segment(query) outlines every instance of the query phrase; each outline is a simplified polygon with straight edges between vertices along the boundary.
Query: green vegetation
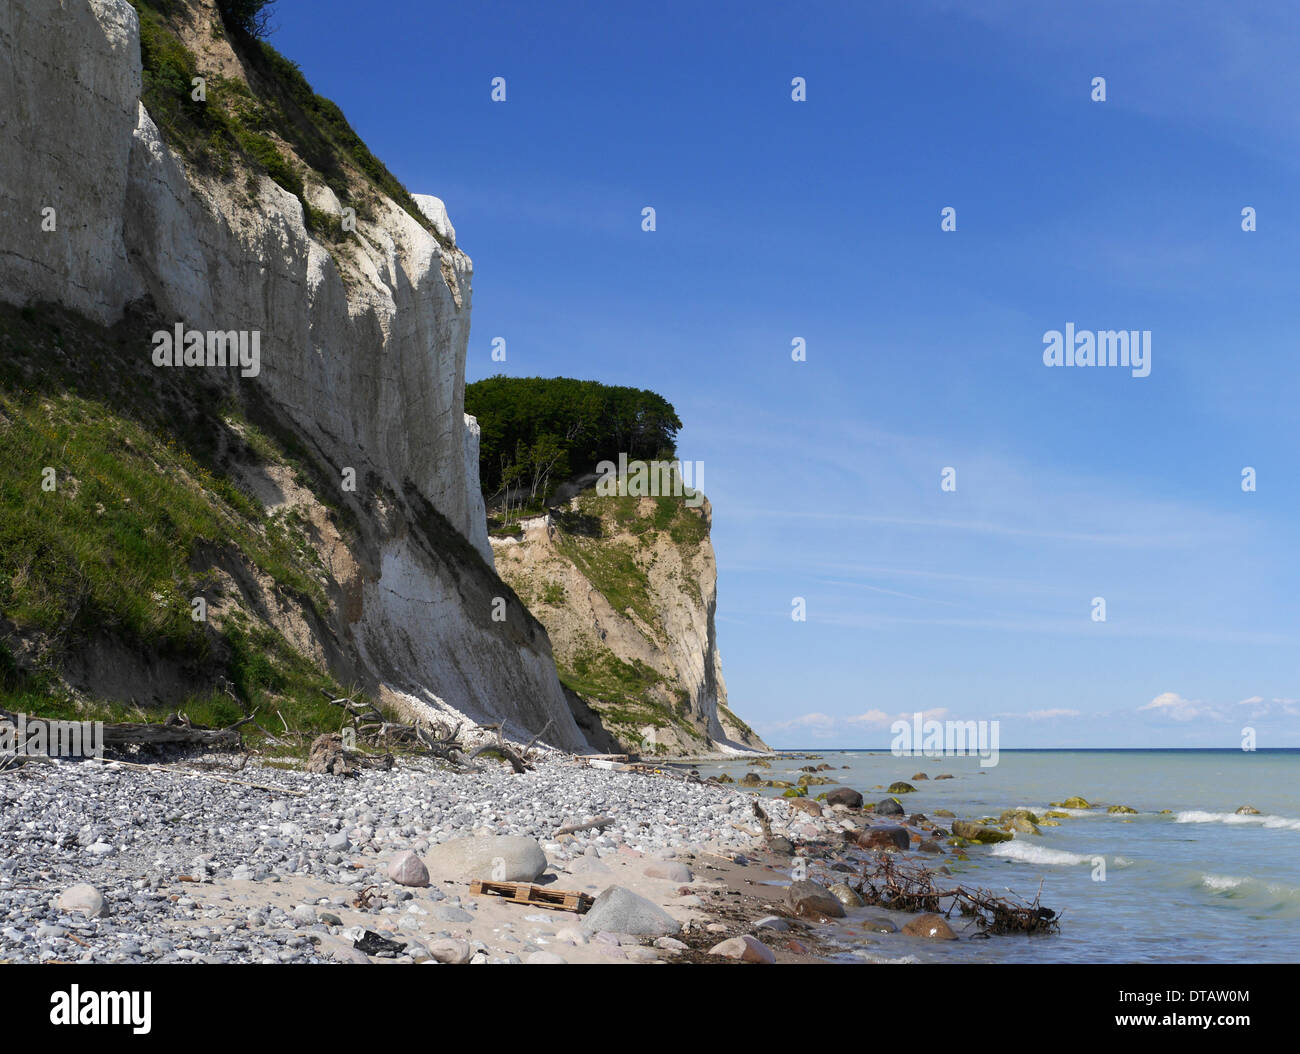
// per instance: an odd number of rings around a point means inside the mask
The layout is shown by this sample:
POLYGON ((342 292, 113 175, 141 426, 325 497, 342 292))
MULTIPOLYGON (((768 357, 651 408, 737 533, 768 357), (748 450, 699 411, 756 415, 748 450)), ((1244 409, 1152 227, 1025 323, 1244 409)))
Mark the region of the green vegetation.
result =
POLYGON ((675 439, 681 424, 672 406, 655 392, 564 378, 513 378, 499 375, 466 386, 465 410, 479 419, 480 431, 480 481, 485 497, 492 498, 518 489, 526 493, 520 498, 523 508, 539 510, 559 483, 571 477, 594 471, 601 460, 617 461, 621 452, 630 460, 670 459, 675 451, 675 439))
POLYGON ((556 549, 575 565, 617 612, 624 613, 629 609, 646 624, 654 625, 659 617, 651 597, 649 579, 630 548, 627 544, 596 541, 560 534, 556 541, 556 549))
POLYGON ((370 200, 353 198, 350 170, 394 201, 445 246, 449 246, 418 207, 406 189, 363 143, 334 102, 315 94, 299 67, 261 39, 270 5, 264 0, 221 0, 221 12, 230 32, 230 42, 242 62, 248 83, 201 70, 174 25, 172 0, 131 0, 139 15, 145 104, 168 144, 201 169, 230 179, 238 158, 248 171, 263 173, 301 200, 308 228, 337 241, 343 236, 340 221, 307 204, 302 171, 277 143, 284 143, 333 190, 342 205, 351 205, 362 218, 374 214, 370 200), (202 76, 205 81, 206 100, 195 100, 193 79, 202 76))
MULTIPOLYGON (((147 711, 108 699, 75 700, 61 681, 66 659, 105 644, 154 669, 176 671, 176 681, 197 686, 191 697, 174 702, 199 723, 228 723, 252 706, 281 711, 297 731, 337 728, 340 716, 320 691, 338 692, 334 679, 298 653, 276 629, 242 612, 238 590, 220 591, 218 568, 269 579, 280 602, 318 618, 328 613, 320 562, 297 513, 268 514, 239 484, 241 463, 292 462, 294 455, 224 400, 222 390, 184 387, 173 376, 148 366, 146 338, 99 327, 54 309, 0 309, 0 706, 49 717, 141 719, 147 711), (194 621, 190 601, 199 595, 226 614, 217 620, 194 621)), ((149 719, 161 719, 168 711, 150 711, 149 719)))

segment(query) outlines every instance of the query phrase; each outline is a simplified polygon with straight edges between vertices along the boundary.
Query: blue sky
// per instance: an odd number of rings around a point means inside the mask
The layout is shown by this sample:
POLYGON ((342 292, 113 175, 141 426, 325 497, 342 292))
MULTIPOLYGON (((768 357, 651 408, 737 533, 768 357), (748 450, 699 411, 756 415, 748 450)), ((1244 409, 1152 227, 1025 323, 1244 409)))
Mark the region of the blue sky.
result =
POLYGON ((898 713, 1000 720, 1002 746, 1237 746, 1247 725, 1263 746, 1300 745, 1300 625, 1295 537, 1300 488, 1296 157, 1300 142, 1300 10, 1267 4, 942 2, 813 4, 430 4, 280 0, 274 40, 411 190, 441 196, 475 269, 469 380, 492 374, 491 339, 507 339, 507 374, 574 376, 656 389, 684 419, 680 455, 703 462, 719 566, 718 634, 733 707, 777 746, 883 746, 898 713), (1152 371, 1045 367, 1042 334, 1072 321, 1080 330, 1151 330, 1152 371), (506 78, 507 102, 490 101, 491 78, 506 78), (807 102, 790 100, 794 76, 807 78, 807 102), (657 231, 641 231, 642 207, 656 208, 657 231), (806 598, 807 622, 791 620, 792 597, 806 598), (807 362, 791 361, 792 338, 807 340, 807 362), (942 208, 956 209, 957 231, 940 231, 942 208), (1242 492, 1242 467, 1257 470, 1258 490, 1242 492), (957 490, 940 490, 941 469, 956 468, 957 490), (1106 77, 1106 102, 1091 101, 1094 76, 1106 77), (1256 209, 1258 231, 1240 229, 1245 206, 1256 209), (1106 622, 1091 619, 1096 596, 1106 598, 1106 622))

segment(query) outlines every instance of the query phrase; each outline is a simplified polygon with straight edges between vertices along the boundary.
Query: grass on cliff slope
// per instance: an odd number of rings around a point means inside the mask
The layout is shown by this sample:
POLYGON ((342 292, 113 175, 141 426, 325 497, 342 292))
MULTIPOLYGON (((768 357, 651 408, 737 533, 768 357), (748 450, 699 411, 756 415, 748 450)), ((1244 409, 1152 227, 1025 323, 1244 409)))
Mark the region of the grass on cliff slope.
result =
MULTIPOLYGON (((648 499, 625 496, 602 497, 589 490, 576 498, 576 508, 556 511, 556 547, 621 614, 629 610, 653 630, 660 628, 660 617, 647 574, 638 559, 638 552, 666 534, 688 556, 708 537, 708 526, 701 512, 686 505, 683 497, 666 496, 648 499), (612 539, 631 534, 636 543, 612 539)), ((597 712, 606 728, 631 749, 639 745, 642 727, 673 728, 687 738, 702 741, 707 739, 687 720, 689 693, 666 682, 655 670, 642 662, 625 663, 604 646, 591 646, 572 656, 556 655, 561 682, 582 697, 597 712)), ((703 602, 694 580, 682 584, 696 602, 703 602)), ((560 606, 552 596, 542 594, 549 606, 560 606)))
POLYGON ((184 671, 195 690, 176 704, 201 723, 228 723, 253 706, 282 711, 291 725, 304 731, 337 728, 339 713, 321 695, 339 688, 332 678, 303 657, 270 624, 235 612, 220 628, 191 618, 190 598, 204 594, 212 604, 213 564, 220 557, 245 563, 273 580, 280 598, 320 617, 328 608, 317 557, 295 515, 267 515, 228 470, 231 459, 287 458, 273 440, 217 402, 221 393, 167 387, 179 383, 165 371, 132 369, 132 362, 147 361, 147 341, 134 341, 54 309, 0 307, 0 704, 10 710, 55 717, 162 719, 172 709, 147 711, 101 697, 75 701, 60 679, 65 657, 104 639, 149 663, 184 671), (222 678, 231 684, 239 702, 220 690, 222 678))
POLYGON ((420 210, 405 187, 368 149, 335 103, 315 93, 297 65, 263 41, 226 29, 215 16, 211 30, 214 36, 226 35, 243 64, 249 84, 202 69, 176 29, 182 6, 170 0, 131 0, 139 18, 144 91, 142 99, 167 144, 199 167, 228 179, 234 175, 236 158, 250 171, 263 173, 301 200, 308 228, 337 241, 343 236, 339 218, 312 207, 305 198, 302 171, 277 145, 276 138, 290 145, 299 158, 333 191, 343 205, 351 204, 362 218, 373 218, 370 203, 363 198, 355 200, 347 173, 352 170, 377 191, 391 198, 446 247, 451 247, 420 210), (205 79, 206 100, 194 100, 193 79, 201 76, 205 79))

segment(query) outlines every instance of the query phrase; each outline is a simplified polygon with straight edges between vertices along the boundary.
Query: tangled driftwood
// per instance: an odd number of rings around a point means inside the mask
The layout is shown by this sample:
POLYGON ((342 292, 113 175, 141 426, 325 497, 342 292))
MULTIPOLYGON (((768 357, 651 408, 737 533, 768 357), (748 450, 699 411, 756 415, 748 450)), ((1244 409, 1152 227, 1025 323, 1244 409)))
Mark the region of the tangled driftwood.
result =
POLYGON ((936 873, 920 864, 900 863, 890 854, 879 854, 875 863, 866 869, 854 887, 866 904, 900 911, 936 913, 950 917, 954 911, 973 920, 981 936, 1021 933, 1027 934, 1060 932, 1060 914, 1040 905, 1041 885, 1032 902, 1026 902, 1012 892, 1011 898, 1000 897, 984 889, 969 890, 959 885, 949 890, 936 886, 936 873))

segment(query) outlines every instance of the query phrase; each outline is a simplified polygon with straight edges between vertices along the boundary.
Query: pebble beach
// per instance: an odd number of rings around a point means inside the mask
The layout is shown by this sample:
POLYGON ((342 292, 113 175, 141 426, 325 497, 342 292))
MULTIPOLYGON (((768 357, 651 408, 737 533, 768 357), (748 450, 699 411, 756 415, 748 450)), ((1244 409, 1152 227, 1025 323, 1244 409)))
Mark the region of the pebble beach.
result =
MULTIPOLYGON (((350 779, 251 765, 235 773, 218 756, 149 767, 93 762, 24 764, 0 775, 0 962, 259 963, 353 962, 454 963, 664 962, 743 934, 746 919, 719 922, 709 902, 720 899, 735 916, 734 874, 762 865, 763 843, 748 794, 681 776, 595 769, 570 755, 547 752, 532 770, 518 775, 501 765, 477 773, 448 771, 425 759, 403 759, 390 771, 367 771, 350 779), (573 912, 539 910, 469 893, 469 878, 495 875, 540 885, 605 897, 603 924, 573 912), (393 943, 370 955, 355 947, 368 931, 393 943), (608 825, 556 835, 563 827, 608 819, 608 825)), ((768 805, 775 832, 809 828, 809 819, 779 800, 768 805)), ((785 957, 811 954, 799 943, 785 957)))

